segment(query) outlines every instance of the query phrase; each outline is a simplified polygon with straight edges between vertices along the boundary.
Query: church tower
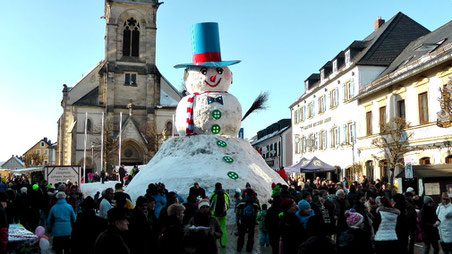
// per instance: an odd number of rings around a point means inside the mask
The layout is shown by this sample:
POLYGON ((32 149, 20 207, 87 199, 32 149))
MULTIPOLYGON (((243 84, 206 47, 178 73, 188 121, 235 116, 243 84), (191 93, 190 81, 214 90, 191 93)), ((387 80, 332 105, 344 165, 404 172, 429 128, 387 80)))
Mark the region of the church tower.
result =
POLYGON ((155 65, 156 37, 156 14, 159 4, 156 0, 125 1, 107 0, 105 4, 106 33, 105 40, 105 65, 103 69, 105 76, 99 92, 99 100, 104 103, 106 108, 108 117, 111 118, 117 110, 131 104, 135 110, 136 114, 141 115, 139 122, 155 120, 153 116, 155 107, 159 102, 159 81, 160 75, 155 65), (142 117, 146 115, 146 120, 142 117))
POLYGON ((99 171, 101 166, 110 170, 112 165, 138 165, 147 163, 161 144, 172 132, 172 117, 175 112, 177 104, 182 97, 179 91, 172 86, 161 74, 155 64, 156 48, 156 13, 161 3, 156 0, 105 0, 104 18, 106 22, 105 41, 105 57, 80 80, 71 87, 65 85, 63 89, 63 97, 62 101, 63 113, 58 122, 58 134, 57 163, 61 165, 86 165, 87 172, 99 171), (102 116, 104 116, 104 144, 101 146, 101 137, 102 116), (100 147, 104 146, 103 163, 100 162, 100 147), (85 124, 87 128, 87 137, 85 143, 85 124), (120 122, 120 113, 124 116, 120 122))

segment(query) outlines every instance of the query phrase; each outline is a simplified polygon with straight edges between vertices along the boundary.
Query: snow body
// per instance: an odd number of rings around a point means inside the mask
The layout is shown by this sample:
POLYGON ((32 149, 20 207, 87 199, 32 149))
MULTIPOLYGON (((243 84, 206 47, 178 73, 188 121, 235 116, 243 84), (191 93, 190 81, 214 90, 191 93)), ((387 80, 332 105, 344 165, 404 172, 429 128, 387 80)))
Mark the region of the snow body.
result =
POLYGON ((272 169, 266 163, 248 141, 234 137, 214 135, 196 135, 187 137, 176 137, 168 139, 146 166, 142 168, 127 187, 125 191, 129 194, 134 202, 138 196, 146 194, 147 187, 150 183, 163 182, 169 191, 175 191, 183 197, 187 197, 191 186, 196 182, 205 189, 207 195, 213 192, 215 183, 220 182, 225 190, 229 190, 230 196, 234 194, 236 188, 244 189, 247 182, 249 182, 258 195, 261 204, 267 203, 272 193, 271 184, 276 183, 285 184, 282 178, 272 169), (226 175, 231 171, 237 173, 239 177, 235 180, 226 175), (230 156, 234 160, 231 164, 224 161, 222 156, 230 156), (226 142, 227 146, 222 147, 217 144, 218 139, 226 142))
POLYGON ((191 66, 185 70, 184 79, 187 92, 191 95, 182 98, 177 107, 176 114, 176 121, 175 126, 180 136, 186 136, 187 120, 188 116, 187 109, 192 106, 188 103, 189 98, 193 98, 192 113, 194 128, 194 133, 199 134, 215 134, 237 136, 239 130, 241 125, 242 112, 240 103, 233 94, 226 93, 232 83, 232 73, 228 67, 213 67, 191 66), (209 102, 207 97, 210 97, 218 99, 221 95, 222 103, 218 102, 209 102), (215 119, 212 114, 214 110, 220 111, 221 115, 220 119, 215 119), (217 125, 221 128, 219 133, 212 133, 212 125, 217 125))
MULTIPOLYGON (((211 130, 214 124, 220 126, 220 132, 217 134, 224 135, 237 136, 241 125, 242 110, 239 102, 236 97, 231 94, 223 92, 211 92, 194 96, 193 109, 194 132, 198 134, 213 134, 211 130), (222 96, 223 104, 215 102, 208 104, 208 97, 219 98, 217 97, 222 96), (212 114, 214 110, 219 110, 222 116, 218 119, 215 119, 212 114)), ((185 136, 187 124, 186 125, 188 101, 189 96, 185 96, 179 103, 176 110, 176 122, 177 130, 180 136, 185 136)))

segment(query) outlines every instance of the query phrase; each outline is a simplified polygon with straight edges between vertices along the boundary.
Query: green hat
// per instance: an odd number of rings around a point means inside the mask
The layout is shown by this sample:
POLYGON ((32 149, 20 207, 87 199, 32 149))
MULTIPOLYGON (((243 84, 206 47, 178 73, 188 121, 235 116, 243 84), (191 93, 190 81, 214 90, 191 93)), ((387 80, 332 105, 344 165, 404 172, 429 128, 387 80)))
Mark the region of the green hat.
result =
POLYGON ((40 187, 36 184, 35 184, 32 186, 33 190, 34 190, 40 187))

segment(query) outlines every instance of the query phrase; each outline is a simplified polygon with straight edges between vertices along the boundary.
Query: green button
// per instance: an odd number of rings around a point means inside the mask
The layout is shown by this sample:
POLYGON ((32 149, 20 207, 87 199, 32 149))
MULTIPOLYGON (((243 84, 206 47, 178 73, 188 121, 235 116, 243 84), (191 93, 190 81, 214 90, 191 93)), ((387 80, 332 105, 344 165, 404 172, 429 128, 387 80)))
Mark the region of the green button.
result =
POLYGON ((216 142, 218 146, 222 147, 226 147, 227 145, 227 143, 225 141, 219 140, 216 142))
POLYGON ((228 156, 224 156, 223 159, 224 161, 228 163, 232 163, 234 161, 233 158, 232 158, 228 156))
POLYGON ((218 124, 214 124, 213 126, 212 124, 211 131, 213 134, 219 134, 221 130, 221 128, 218 124))
POLYGON ((219 110, 216 110, 212 111, 212 117, 216 120, 220 119, 222 115, 221 111, 219 110))
POLYGON ((235 180, 239 178, 239 177, 237 173, 232 171, 229 171, 227 174, 229 178, 230 176, 230 178, 235 180))

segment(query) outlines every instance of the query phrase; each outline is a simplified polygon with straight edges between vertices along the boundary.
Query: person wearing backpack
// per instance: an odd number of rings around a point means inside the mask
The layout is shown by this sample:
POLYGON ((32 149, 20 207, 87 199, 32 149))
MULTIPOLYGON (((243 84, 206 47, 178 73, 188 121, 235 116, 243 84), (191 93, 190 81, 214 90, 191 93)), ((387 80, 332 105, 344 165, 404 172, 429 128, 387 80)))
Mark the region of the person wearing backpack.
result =
POLYGON ((221 248, 225 248, 227 240, 226 223, 227 211, 229 207, 229 194, 225 192, 223 188, 221 183, 217 182, 215 185, 215 191, 209 196, 211 210, 211 214, 217 219, 221 227, 222 235, 220 241, 221 248))
POLYGON ((258 227, 260 231, 260 238, 259 242, 261 247, 265 247, 264 246, 268 247, 270 246, 269 239, 269 234, 268 230, 265 225, 266 223, 265 219, 267 214, 267 204, 263 204, 262 206, 262 210, 258 213, 257 218, 258 223, 258 227))
POLYGON ((254 191, 251 189, 246 189, 244 197, 237 206, 237 212, 236 216, 238 216, 239 220, 238 227, 239 235, 237 243, 237 252, 240 252, 242 249, 244 244, 245 234, 248 233, 248 238, 246 248, 246 252, 251 252, 253 248, 254 242, 254 232, 256 223, 257 215, 259 208, 259 203, 256 197, 254 197, 254 191))

